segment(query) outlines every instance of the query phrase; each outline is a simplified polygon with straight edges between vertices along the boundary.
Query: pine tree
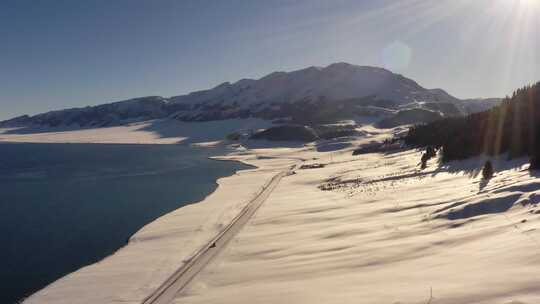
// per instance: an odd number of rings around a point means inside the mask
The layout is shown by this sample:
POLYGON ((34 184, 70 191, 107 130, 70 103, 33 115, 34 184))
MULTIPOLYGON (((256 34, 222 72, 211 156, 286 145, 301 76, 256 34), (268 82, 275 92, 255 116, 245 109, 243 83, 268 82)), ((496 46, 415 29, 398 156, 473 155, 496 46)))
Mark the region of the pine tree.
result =
POLYGON ((427 162, 429 159, 429 157, 427 153, 423 153, 421 159, 421 169, 425 169, 427 166, 427 162))
POLYGON ((494 173, 492 164, 489 160, 487 161, 486 161, 483 167, 482 174, 484 179, 487 180, 491 179, 492 178, 494 173))

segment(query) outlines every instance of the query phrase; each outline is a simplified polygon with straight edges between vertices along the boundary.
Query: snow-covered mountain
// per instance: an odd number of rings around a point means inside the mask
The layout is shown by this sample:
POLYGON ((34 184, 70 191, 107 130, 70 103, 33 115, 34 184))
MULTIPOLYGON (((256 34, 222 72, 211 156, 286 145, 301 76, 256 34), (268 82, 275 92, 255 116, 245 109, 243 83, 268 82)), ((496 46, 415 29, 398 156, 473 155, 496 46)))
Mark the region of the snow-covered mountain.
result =
POLYGON ((180 104, 186 106, 184 110, 176 113, 176 117, 186 120, 207 120, 209 112, 216 116, 246 115, 247 111, 250 115, 263 116, 269 112, 278 112, 286 104, 301 102, 314 102, 324 100, 329 102, 360 98, 393 102, 396 106, 400 105, 437 102, 456 103, 460 100, 440 89, 434 90, 425 89, 412 80, 384 69, 375 67, 359 66, 343 63, 335 63, 323 68, 319 67, 312 67, 291 72, 274 72, 258 80, 244 79, 234 83, 224 83, 212 89, 170 98, 170 104, 180 104))
POLYGON ((416 101, 453 101, 458 100, 442 90, 426 90, 410 79, 381 68, 353 65, 345 63, 335 63, 323 68, 317 67, 312 67, 291 72, 274 72, 258 80, 243 79, 233 84, 229 83, 224 83, 212 89, 171 98, 171 102, 175 103, 196 104, 214 104, 223 102, 228 105, 237 104, 242 106, 260 104, 288 102, 323 96, 329 99, 336 100, 368 96, 375 96, 380 99, 392 100, 406 103, 416 101))
POLYGON ((100 127, 117 125, 137 121, 141 121, 164 117, 168 115, 167 104, 166 99, 156 96, 138 98, 95 106, 90 106, 82 108, 74 108, 43 113, 35 115, 30 117, 26 115, 17 117, 6 121, 0 122, 0 126, 22 126, 31 125, 57 127, 71 126, 72 127, 100 127))
POLYGON ((0 122, 0 126, 23 125, 94 127, 117 125, 129 122, 168 117, 185 121, 203 121, 233 118, 258 117, 267 119, 286 118, 306 122, 311 122, 329 117, 333 119, 349 115, 386 115, 416 108, 437 112, 442 116, 467 114, 475 106, 467 107, 467 102, 457 99, 441 89, 425 89, 414 81, 403 76, 381 68, 340 63, 336 63, 325 67, 312 67, 290 72, 274 72, 257 80, 251 79, 243 79, 233 83, 224 83, 213 88, 184 95, 167 98, 157 96, 145 97, 91 107, 79 108, 48 112, 30 117, 24 116, 11 120, 0 122))

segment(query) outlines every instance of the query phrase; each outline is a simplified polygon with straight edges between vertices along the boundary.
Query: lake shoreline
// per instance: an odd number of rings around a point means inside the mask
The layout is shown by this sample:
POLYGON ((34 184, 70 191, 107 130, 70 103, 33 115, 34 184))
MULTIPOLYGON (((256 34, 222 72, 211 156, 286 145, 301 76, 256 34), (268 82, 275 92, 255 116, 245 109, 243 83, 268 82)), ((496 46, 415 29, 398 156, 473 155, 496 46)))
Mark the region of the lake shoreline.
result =
MULTIPOLYGON (((66 290, 82 289, 91 282, 84 279, 85 283, 81 285, 81 277, 95 277, 94 283, 99 280, 103 281, 104 276, 117 276, 124 272, 130 272, 131 280, 135 280, 139 283, 123 284, 114 288, 100 287, 101 296, 95 293, 90 294, 82 290, 78 292, 80 298, 86 298, 85 303, 107 302, 118 298, 118 290, 125 290, 120 297, 124 301, 138 301, 148 294, 166 279, 171 272, 179 267, 194 254, 210 239, 219 233, 222 227, 228 224, 247 203, 254 192, 272 177, 274 172, 259 172, 259 167, 249 160, 252 156, 231 157, 235 150, 224 150, 223 155, 206 157, 210 160, 220 162, 235 162, 249 167, 245 169, 236 170, 233 174, 221 177, 213 182, 218 186, 201 200, 190 202, 147 223, 129 237, 126 243, 116 251, 95 263, 85 266, 58 279, 25 299, 24 303, 58 302, 65 297, 66 290), (150 260, 145 252, 154 250, 163 251, 150 260), (133 267, 117 267, 130 263, 133 267), (168 251, 167 246, 171 246, 176 249, 168 251), (163 242, 163 244, 153 244, 157 242, 163 242), (162 262, 156 262, 160 257, 162 262)), ((202 148, 193 147, 197 150, 202 148)))
POLYGON ((10 210, 12 220, 4 219, 2 227, 6 233, 1 239, 8 249, 1 254, 7 268, 0 280, 17 287, 2 295, 6 303, 28 296, 79 270, 101 262, 126 247, 134 235, 146 226, 179 209, 200 203, 217 190, 219 178, 227 178, 245 170, 253 170, 253 166, 238 162, 226 164, 217 161, 211 156, 229 153, 222 149, 204 149, 182 145, 165 145, 97 144, 0 143, 4 157, 0 164, 3 169, 0 178, 3 184, 0 209, 6 216, 10 210), (31 265, 52 265, 40 268, 39 281, 33 279, 31 265), (17 248, 17 256, 10 255, 10 248, 17 248), (159 203, 149 199, 152 195, 159 199, 159 203), (72 153, 87 155, 81 159, 72 153), (8 202, 17 202, 15 210, 8 202), (185 152, 190 156, 183 162, 185 152), (147 162, 148 157, 159 159, 147 162), (107 166, 111 161, 116 165, 112 167, 107 166), (44 246, 50 242, 55 246, 44 246), (137 166, 126 165, 135 162, 137 166), (152 208, 151 213, 143 211, 152 208), (50 207, 40 207, 53 203, 50 207), (93 162, 100 163, 96 167, 93 162))

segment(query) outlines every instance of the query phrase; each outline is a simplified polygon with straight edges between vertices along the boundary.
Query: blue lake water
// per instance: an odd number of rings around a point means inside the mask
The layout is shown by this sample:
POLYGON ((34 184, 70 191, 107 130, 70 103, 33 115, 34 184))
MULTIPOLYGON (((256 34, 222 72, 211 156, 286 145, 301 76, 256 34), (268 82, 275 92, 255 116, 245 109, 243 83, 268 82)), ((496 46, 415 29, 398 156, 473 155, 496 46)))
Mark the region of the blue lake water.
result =
POLYGON ((82 144, 0 144, 0 303, 14 303, 68 273, 100 260, 125 245, 129 237, 146 224, 160 216, 189 203, 200 201, 217 187, 216 180, 221 177, 232 175, 235 171, 249 168, 241 163, 213 161, 206 158, 223 151, 207 149, 195 149, 180 145, 104 145, 82 144))

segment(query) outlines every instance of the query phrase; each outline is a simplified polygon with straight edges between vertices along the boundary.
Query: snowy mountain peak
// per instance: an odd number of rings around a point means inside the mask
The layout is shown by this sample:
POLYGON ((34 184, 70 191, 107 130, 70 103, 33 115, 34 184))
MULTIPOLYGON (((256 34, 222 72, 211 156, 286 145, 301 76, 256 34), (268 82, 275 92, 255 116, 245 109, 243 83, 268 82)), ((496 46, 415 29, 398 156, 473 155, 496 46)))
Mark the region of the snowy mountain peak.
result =
MULTIPOLYGON (((363 107, 367 105, 394 111, 417 107, 426 107, 430 110, 455 114, 467 113, 461 101, 441 89, 426 90, 413 80, 379 67, 361 66, 338 61, 325 67, 313 66, 289 72, 274 72, 258 79, 242 79, 235 82, 224 82, 212 88, 169 98, 154 96, 145 97, 91 107, 49 112, 31 117, 21 117, 11 122, 19 124, 27 123, 56 126, 68 125, 89 126, 103 126, 120 124, 125 122, 166 117, 189 121, 212 120, 254 116, 268 119, 297 116, 309 111, 316 112, 326 107, 343 107, 355 112, 360 108, 362 113, 366 111, 363 107), (357 104, 352 105, 346 100, 357 100, 357 104)), ((0 125, 12 124, 8 121, 0 125)), ((372 108, 367 113, 374 113, 372 108)))
POLYGON ((221 85, 212 89, 171 98, 171 103, 200 104, 212 104, 221 103, 230 105, 234 104, 244 107, 249 107, 256 104, 269 103, 273 104, 294 102, 308 98, 315 98, 323 96, 328 99, 333 100, 371 96, 375 96, 379 99, 391 100, 400 103, 409 103, 415 101, 431 102, 440 101, 452 101, 456 98, 434 93, 421 87, 414 81, 384 69, 376 67, 352 65, 348 63, 341 62, 328 65, 324 68, 316 67, 311 67, 290 72, 274 72, 256 80, 244 79, 231 85, 221 85))

